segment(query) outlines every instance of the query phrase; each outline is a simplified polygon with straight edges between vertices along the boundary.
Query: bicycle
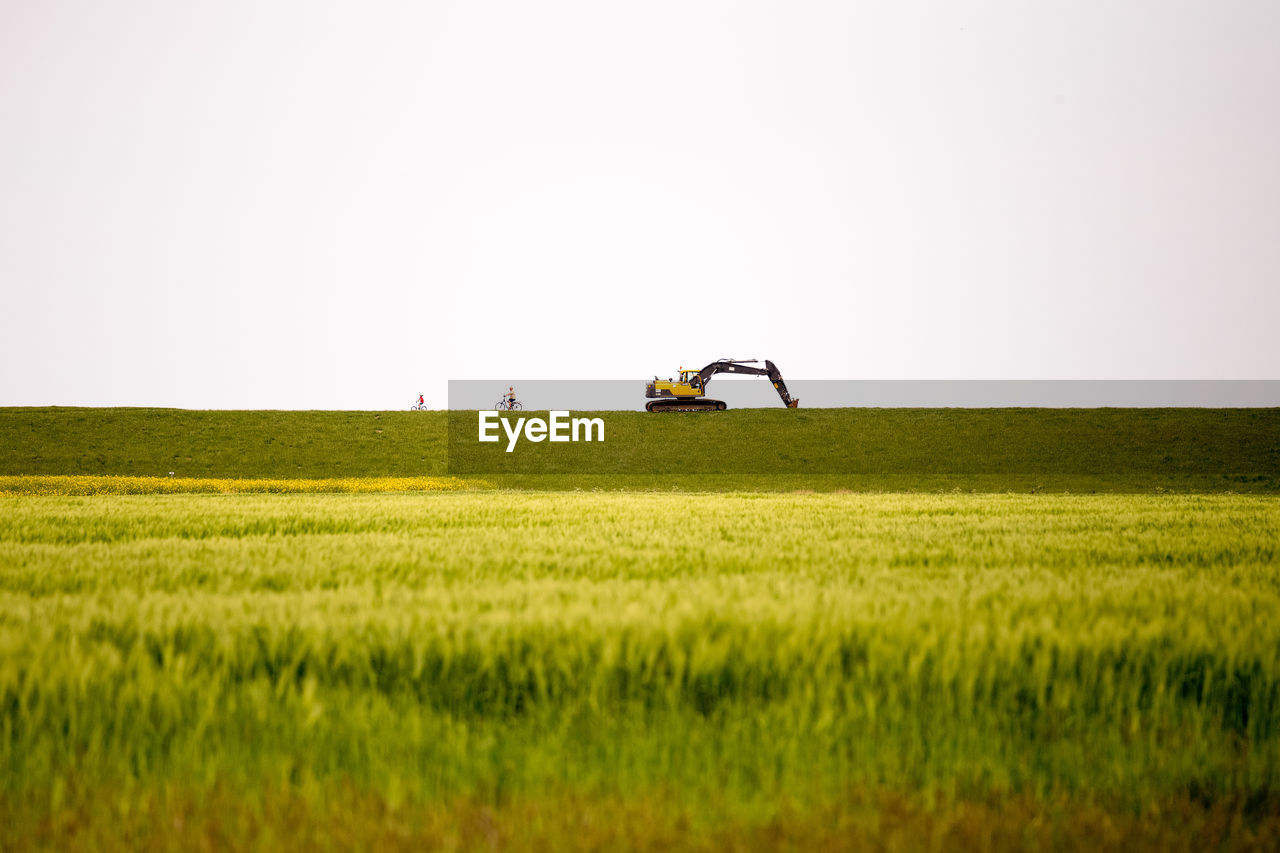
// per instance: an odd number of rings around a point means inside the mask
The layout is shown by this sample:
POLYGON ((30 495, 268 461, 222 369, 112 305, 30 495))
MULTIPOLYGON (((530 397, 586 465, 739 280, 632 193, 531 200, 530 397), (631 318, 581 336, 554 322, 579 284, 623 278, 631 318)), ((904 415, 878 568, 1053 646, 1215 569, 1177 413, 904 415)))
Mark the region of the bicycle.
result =
POLYGON ((523 409, 523 405, 518 401, 513 399, 503 398, 494 407, 496 411, 518 411, 523 409))
POLYGON ((429 409, 426 405, 421 405, 414 403, 410 408, 414 411, 424 411, 429 409))

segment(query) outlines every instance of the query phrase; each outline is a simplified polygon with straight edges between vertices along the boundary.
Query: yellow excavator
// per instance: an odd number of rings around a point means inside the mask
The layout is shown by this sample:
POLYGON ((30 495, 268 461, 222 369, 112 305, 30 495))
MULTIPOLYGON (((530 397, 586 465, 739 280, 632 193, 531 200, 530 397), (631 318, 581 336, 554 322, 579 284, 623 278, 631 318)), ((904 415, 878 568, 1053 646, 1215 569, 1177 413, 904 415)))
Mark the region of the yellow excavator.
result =
POLYGON ((679 379, 660 380, 655 376, 653 381, 646 385, 646 397, 651 399, 645 406, 648 412, 689 412, 725 410, 728 406, 722 401, 705 398, 706 386, 712 377, 720 373, 765 376, 770 380, 786 407, 795 409, 800 401, 791 397, 779 370, 771 361, 765 360, 763 368, 751 366, 757 364, 758 360, 739 360, 726 358, 715 361, 700 370, 680 368, 679 379))

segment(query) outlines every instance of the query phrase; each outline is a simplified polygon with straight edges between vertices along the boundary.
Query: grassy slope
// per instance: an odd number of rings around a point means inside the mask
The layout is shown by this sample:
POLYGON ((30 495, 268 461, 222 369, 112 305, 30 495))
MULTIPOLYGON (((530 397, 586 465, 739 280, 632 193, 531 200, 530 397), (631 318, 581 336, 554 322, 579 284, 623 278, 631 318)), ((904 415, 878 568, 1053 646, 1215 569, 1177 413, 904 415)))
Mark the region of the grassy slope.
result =
POLYGON ((360 476, 437 476, 446 473, 445 414, 434 412, 344 412, 206 411, 130 408, 1 408, 0 413, 0 474, 104 474, 146 476, 216 477, 318 478, 360 476))
POLYGON ((442 493, 434 496, 232 495, 0 498, 0 848, 143 845, 271 849, 283 836, 306 846, 363 846, 383 832, 394 847, 514 845, 545 848, 697 845, 855 849, 897 838, 904 848, 1038 844, 1044 849, 1218 849, 1275 844, 1280 821, 1280 589, 1275 582, 1280 511, 1273 499, 1250 496, 618 495, 442 493))
POLYGON ((270 477, 435 476, 451 472, 480 475, 500 485, 541 488, 910 490, 1049 491, 1280 491, 1280 410, 1134 409, 1060 410, 1010 409, 944 409, 744 410, 708 415, 648 415, 644 413, 604 413, 608 431, 605 445, 522 444, 516 453, 504 454, 499 445, 476 445, 474 414, 457 412, 452 446, 444 412, 258 412, 119 409, 0 409, 0 474, 99 474, 198 477, 270 477))

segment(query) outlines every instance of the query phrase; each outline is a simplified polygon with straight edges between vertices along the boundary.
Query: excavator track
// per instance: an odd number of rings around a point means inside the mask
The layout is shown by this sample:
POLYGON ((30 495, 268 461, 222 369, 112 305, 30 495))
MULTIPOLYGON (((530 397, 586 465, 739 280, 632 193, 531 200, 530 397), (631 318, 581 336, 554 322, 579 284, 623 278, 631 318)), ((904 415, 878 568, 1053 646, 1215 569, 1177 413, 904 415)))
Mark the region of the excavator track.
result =
POLYGON ((727 405, 723 401, 700 398, 692 400, 685 400, 674 398, 650 400, 646 405, 646 412, 687 412, 720 411, 727 409, 727 405))

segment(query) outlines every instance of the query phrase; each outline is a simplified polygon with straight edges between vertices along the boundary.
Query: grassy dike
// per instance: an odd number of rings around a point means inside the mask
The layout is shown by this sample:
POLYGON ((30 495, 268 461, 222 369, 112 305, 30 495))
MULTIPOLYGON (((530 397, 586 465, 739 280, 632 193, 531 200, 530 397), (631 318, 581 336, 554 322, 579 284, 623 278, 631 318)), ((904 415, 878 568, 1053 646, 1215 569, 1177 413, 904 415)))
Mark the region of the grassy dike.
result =
POLYGON ((505 442, 478 444, 475 412, 256 412, 144 409, 0 408, 0 475, 106 475, 292 479, 475 476, 492 485, 534 489, 914 491, 1179 492, 1274 493, 1280 491, 1280 409, 918 409, 744 410, 702 414, 594 413, 606 421, 605 444, 521 442, 513 453, 505 453, 505 442))

